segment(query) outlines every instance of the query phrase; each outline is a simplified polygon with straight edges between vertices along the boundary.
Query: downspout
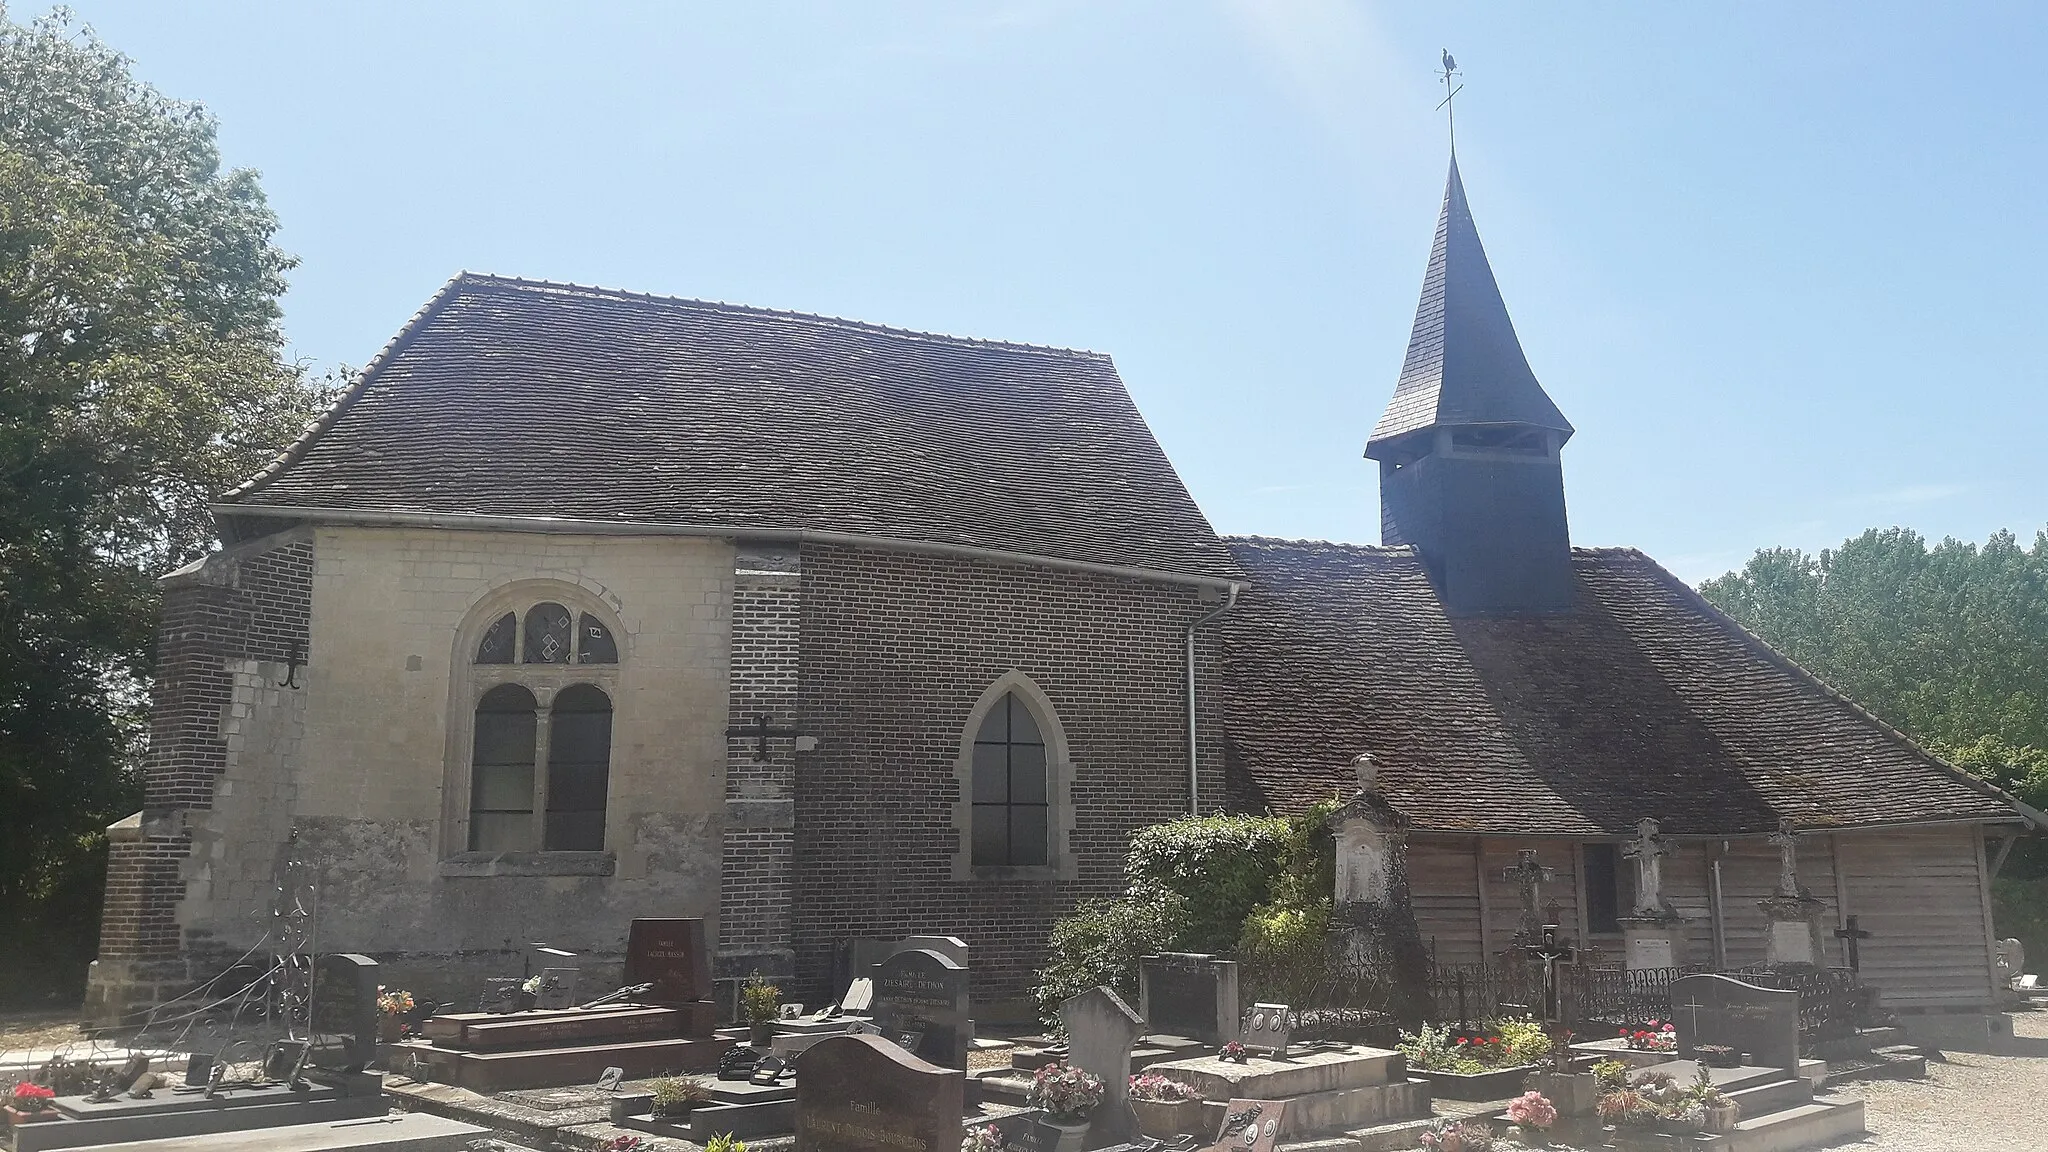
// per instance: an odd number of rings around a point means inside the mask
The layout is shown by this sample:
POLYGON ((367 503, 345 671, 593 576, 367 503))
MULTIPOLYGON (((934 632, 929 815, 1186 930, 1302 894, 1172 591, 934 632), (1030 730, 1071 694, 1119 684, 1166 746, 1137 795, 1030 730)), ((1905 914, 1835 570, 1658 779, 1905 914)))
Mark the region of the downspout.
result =
POLYGON ((1186 682, 1187 728, 1189 743, 1188 781, 1189 785, 1189 815, 1200 816, 1198 771, 1199 767, 1197 702, 1196 651, 1196 633, 1199 628, 1221 617, 1233 609, 1241 587, 1239 583, 1233 582, 1228 585, 1225 602, 1215 610, 1190 622, 1186 630, 1186 682))

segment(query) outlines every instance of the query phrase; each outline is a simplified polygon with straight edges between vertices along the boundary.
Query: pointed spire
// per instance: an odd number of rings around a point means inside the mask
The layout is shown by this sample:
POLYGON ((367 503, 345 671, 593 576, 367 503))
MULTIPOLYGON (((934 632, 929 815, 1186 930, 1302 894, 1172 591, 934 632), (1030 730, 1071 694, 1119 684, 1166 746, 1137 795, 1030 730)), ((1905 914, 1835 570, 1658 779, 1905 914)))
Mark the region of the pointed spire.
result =
POLYGON ((1525 357, 1479 239, 1453 152, 1441 214, 1404 365, 1392 400, 1368 441, 1365 455, 1381 460, 1391 453, 1391 443, 1430 428, 1455 425, 1516 425, 1553 430, 1567 440, 1574 430, 1537 381, 1525 357))

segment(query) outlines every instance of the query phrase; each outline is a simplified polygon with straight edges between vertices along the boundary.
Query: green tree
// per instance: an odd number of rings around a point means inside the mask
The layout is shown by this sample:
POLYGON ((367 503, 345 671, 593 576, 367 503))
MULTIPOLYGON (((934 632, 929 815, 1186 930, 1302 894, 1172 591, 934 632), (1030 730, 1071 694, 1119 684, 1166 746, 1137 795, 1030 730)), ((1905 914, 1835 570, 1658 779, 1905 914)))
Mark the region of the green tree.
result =
POLYGON ((0 950, 18 969, 0 990, 76 986, 96 939, 105 825, 139 804, 134 767, 157 603, 156 578, 207 550, 214 535, 207 500, 248 475, 292 438, 325 399, 325 388, 282 359, 278 299, 293 261, 271 243, 277 225, 252 171, 221 168, 212 116, 199 106, 169 99, 131 76, 130 62, 61 10, 24 26, 0 9, 0 917, 31 945, 0 950))

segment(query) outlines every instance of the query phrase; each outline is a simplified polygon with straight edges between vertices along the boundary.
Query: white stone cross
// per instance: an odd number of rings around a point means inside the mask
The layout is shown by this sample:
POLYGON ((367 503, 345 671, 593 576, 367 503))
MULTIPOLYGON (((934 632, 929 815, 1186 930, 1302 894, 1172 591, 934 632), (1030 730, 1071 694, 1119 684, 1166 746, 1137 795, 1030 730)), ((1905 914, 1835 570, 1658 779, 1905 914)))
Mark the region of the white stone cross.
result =
POLYGON ((1801 893, 1797 881, 1796 854, 1797 837, 1792 820, 1788 817, 1780 819, 1778 831, 1768 837, 1769 842, 1778 848, 1780 859, 1780 872, 1777 889, 1778 896, 1796 897, 1801 893))
POLYGON ((1665 904, 1661 891, 1661 857, 1671 851, 1668 845, 1659 834, 1659 824, 1655 819, 1645 818, 1638 821, 1638 834, 1636 839, 1622 846, 1622 856, 1635 860, 1637 867, 1636 910, 1643 913, 1662 914, 1665 904))

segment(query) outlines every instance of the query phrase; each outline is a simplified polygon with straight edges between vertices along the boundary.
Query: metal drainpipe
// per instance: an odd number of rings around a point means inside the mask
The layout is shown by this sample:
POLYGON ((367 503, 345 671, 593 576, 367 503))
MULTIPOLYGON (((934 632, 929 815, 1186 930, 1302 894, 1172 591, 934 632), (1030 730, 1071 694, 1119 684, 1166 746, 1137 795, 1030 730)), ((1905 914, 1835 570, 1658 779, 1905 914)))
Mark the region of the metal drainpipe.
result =
POLYGON ((1196 659, 1195 635, 1199 628, 1221 617, 1233 609, 1241 587, 1237 582, 1229 583, 1225 602, 1215 610, 1190 622, 1186 630, 1186 669, 1187 729, 1189 741, 1188 777, 1190 793, 1190 816, 1199 816, 1199 748, 1198 741, 1196 659))

